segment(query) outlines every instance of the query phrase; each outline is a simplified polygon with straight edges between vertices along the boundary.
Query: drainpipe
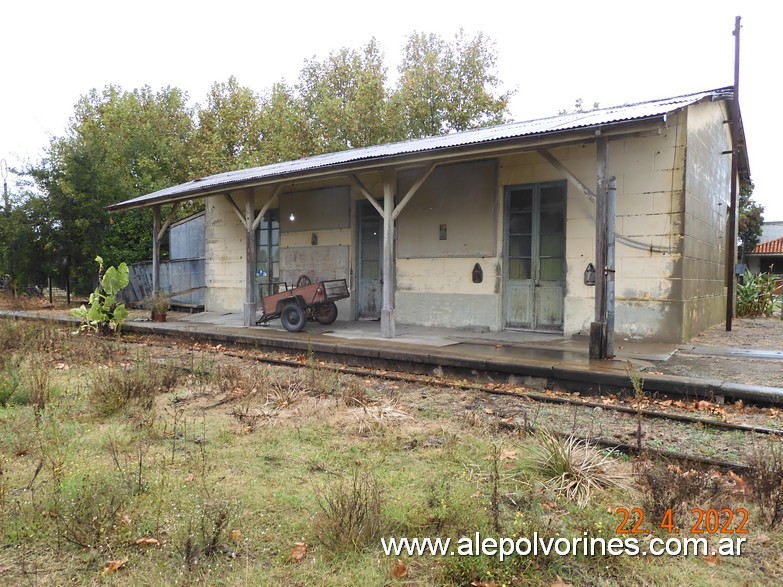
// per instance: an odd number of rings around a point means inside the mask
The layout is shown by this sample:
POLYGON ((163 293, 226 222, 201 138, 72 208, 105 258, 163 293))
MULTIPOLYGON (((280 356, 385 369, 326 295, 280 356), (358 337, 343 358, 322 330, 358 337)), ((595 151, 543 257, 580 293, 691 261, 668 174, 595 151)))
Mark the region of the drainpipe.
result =
POLYGON ((606 317, 607 325, 606 329, 605 358, 610 359, 615 356, 613 343, 615 320, 615 277, 616 273, 615 256, 615 246, 616 200, 617 184, 616 179, 613 175, 609 180, 607 194, 607 232, 606 303, 607 313, 606 317))

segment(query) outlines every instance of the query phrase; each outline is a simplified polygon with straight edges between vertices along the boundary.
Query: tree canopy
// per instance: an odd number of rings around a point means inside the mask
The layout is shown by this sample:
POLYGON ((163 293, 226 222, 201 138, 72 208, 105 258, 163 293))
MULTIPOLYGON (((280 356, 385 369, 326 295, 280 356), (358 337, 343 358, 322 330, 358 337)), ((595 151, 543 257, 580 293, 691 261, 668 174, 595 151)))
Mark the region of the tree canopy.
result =
POLYGON ((764 207, 756 203, 752 197, 754 187, 752 183, 748 186, 743 186, 740 190, 738 196, 738 208, 737 227, 738 245, 738 260, 743 263, 745 262, 745 257, 748 253, 752 252, 759 243, 762 232, 764 220, 763 214, 764 207))
MULTIPOLYGON (((461 30, 452 41, 421 33, 412 33, 405 46, 396 85, 390 85, 384 55, 374 38, 359 49, 340 48, 323 59, 306 59, 295 84, 283 80, 259 92, 240 84, 235 77, 213 84, 203 104, 190 107, 186 92, 172 86, 155 92, 148 86, 128 91, 112 84, 102 90, 92 89, 78 100, 64 135, 52 138, 43 158, 27 170, 37 189, 23 195, 17 209, 6 211, 2 223, 14 225, 0 235, 0 272, 24 273, 24 266, 51 273, 67 258, 75 276, 87 276, 78 286, 89 291, 93 260, 99 254, 111 265, 147 260, 151 253, 151 223, 149 210, 134 210, 108 215, 105 206, 205 175, 347 149, 462 130, 505 121, 510 93, 500 93, 492 43, 481 34, 469 39, 461 30)), ((27 270, 28 279, 40 278, 27 270)))

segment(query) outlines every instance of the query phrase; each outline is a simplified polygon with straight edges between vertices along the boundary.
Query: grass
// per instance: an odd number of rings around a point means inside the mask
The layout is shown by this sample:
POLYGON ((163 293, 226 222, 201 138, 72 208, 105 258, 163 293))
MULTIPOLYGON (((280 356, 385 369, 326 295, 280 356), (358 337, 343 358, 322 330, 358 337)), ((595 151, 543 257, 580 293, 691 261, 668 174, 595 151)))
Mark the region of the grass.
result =
POLYGON ((577 441, 500 432, 481 409, 466 409, 472 397, 461 392, 375 382, 369 379, 339 375, 310 358, 304 370, 253 366, 206 349, 169 342, 161 351, 129 338, 95 351, 100 338, 64 335, 43 324, 43 333, 24 323, 3 324, 1 341, 20 366, 32 360, 46 370, 49 393, 42 410, 27 402, 8 402, 0 411, 0 569, 8 584, 237 585, 553 585, 558 576, 571 585, 710 585, 771 584, 782 580, 779 561, 783 538, 777 528, 761 528, 760 509, 732 483, 721 483, 721 493, 681 502, 700 507, 747 507, 751 513, 752 544, 746 557, 728 558, 713 567, 700 558, 514 556, 501 563, 496 557, 399 557, 406 566, 405 578, 391 577, 398 557, 385 557, 378 541, 380 536, 482 537, 543 537, 617 536, 617 507, 640 508, 666 497, 667 480, 677 472, 659 468, 646 485, 622 472, 631 466, 577 441), (126 559, 120 568, 103 575, 110 562, 126 559))

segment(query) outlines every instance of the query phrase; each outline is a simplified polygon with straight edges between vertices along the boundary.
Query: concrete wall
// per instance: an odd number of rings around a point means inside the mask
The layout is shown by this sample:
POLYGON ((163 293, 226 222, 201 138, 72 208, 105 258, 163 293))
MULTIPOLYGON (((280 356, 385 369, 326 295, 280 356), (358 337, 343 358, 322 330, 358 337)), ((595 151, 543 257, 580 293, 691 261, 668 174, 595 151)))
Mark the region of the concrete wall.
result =
MULTIPOLYGON (((438 167, 418 190, 398 217, 396 283, 396 314, 398 322, 436 326, 498 328, 497 233, 496 193, 497 163, 491 160, 438 167), (472 276, 476 262, 483 270, 483 282, 474 284, 472 276)), ((423 171, 417 170, 398 174, 398 200, 403 197, 423 171)))
MULTIPOLYGON (((729 146, 720 104, 708 103, 692 107, 688 113, 671 114, 660 130, 609 141, 609 173, 618 179, 617 219, 616 339, 685 340, 716 321, 723 302, 724 230, 729 158, 719 154, 729 146)), ((396 319, 401 323, 503 330, 505 322, 503 306, 504 187, 564 180, 563 174, 534 151, 484 161, 438 166, 398 217, 396 241, 395 294, 396 319), (478 262, 484 274, 481 283, 473 283, 472 272, 478 262), (441 225, 445 226, 446 238, 441 239, 441 225)), ((356 286, 356 207, 365 195, 342 179, 287 189, 271 206, 281 210, 281 278, 292 282, 303 272, 313 279, 346 278, 353 294, 356 286)), ((240 311, 244 301, 245 232, 226 199, 219 197, 207 201, 206 220, 208 311, 240 311)), ((588 333, 594 310, 594 288, 582 283, 586 264, 595 262, 595 207, 571 181, 567 188, 565 301, 563 331, 566 336, 588 333)), ((595 144, 589 143, 553 149, 552 154, 591 189, 595 189, 595 144)), ((368 191, 382 202, 383 188, 381 172, 368 172, 358 176, 368 191)), ((396 199, 399 203, 423 169, 399 171, 396 199)), ((269 188, 254 193, 254 209, 260 209, 273 192, 269 188)), ((350 319, 356 315, 353 299, 342 303, 340 317, 350 319)), ((237 204, 243 207, 243 195, 237 195, 237 204)))
MULTIPOLYGON (((245 296, 245 278, 246 256, 245 230, 235 212, 227 200, 221 196, 206 198, 205 217, 205 284, 207 288, 205 298, 205 310, 217 312, 241 312, 244 304, 245 296)), ((244 203, 243 196, 239 193, 236 200, 241 210, 244 203)))
POLYGON ((730 129, 724 122, 728 117, 724 104, 707 102, 689 107, 687 131, 687 157, 684 200, 684 226, 682 298, 683 307, 681 339, 686 340, 725 318, 726 306, 726 274, 725 270, 727 209, 730 199, 731 157, 721 153, 731 150, 730 129))

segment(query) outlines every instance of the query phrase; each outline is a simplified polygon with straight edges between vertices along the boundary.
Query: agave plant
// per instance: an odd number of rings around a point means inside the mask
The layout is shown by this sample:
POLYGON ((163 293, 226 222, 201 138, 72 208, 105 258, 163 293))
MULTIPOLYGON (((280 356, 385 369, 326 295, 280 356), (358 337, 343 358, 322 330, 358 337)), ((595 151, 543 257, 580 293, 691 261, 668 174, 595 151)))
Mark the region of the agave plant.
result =
POLYGON ((594 490, 615 486, 621 487, 626 484, 628 476, 610 455, 600 451, 586 441, 569 436, 564 438, 546 430, 538 435, 533 458, 534 464, 546 478, 546 483, 556 491, 583 508, 587 505, 594 490))

